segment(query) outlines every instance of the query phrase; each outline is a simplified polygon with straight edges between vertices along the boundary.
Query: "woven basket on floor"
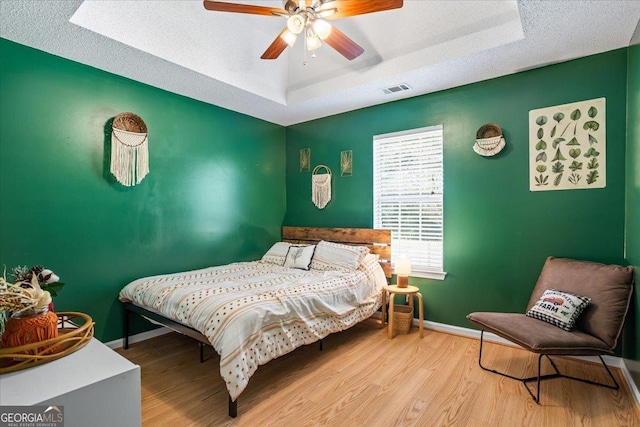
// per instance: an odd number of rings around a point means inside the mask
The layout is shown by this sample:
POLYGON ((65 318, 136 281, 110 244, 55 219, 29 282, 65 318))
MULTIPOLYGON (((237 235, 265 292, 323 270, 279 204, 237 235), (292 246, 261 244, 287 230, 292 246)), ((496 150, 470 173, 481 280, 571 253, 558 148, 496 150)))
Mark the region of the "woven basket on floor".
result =
POLYGON ((401 334, 408 334, 413 320, 413 310, 410 306, 406 305, 394 305, 393 322, 393 326, 394 332, 401 334))

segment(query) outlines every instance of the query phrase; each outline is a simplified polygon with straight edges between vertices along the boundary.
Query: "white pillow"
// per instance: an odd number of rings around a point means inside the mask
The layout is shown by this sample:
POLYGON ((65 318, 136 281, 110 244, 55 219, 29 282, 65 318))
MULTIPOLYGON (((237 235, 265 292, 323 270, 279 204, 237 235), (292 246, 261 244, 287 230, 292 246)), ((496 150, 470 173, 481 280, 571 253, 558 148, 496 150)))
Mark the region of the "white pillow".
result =
POLYGON ((365 257, 369 252, 369 248, 364 246, 353 246, 324 241, 320 241, 317 246, 311 264, 312 269, 322 270, 326 271, 331 270, 342 270, 349 271, 356 270, 360 265, 365 257))
POLYGON ((303 246, 291 245, 288 250, 284 264, 284 267, 299 268, 297 269, 309 270, 310 265, 313 257, 316 246, 315 245, 303 246))
POLYGON ((285 259, 288 251, 291 244, 286 242, 276 242, 265 254, 262 258, 262 261, 282 266, 284 265, 285 259))

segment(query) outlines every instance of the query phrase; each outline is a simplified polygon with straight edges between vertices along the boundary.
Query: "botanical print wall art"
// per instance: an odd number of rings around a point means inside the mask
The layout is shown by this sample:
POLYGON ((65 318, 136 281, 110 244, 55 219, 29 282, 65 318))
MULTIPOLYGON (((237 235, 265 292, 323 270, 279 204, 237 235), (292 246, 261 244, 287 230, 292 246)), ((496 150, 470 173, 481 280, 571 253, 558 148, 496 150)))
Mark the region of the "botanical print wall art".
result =
POLYGON ((353 158, 352 149, 347 151, 342 151, 340 157, 340 166, 341 176, 352 176, 353 172, 353 158))
POLYGON ((532 110, 529 114, 529 161, 530 191, 604 188, 606 184, 606 113, 605 98, 590 100, 532 110))
POLYGON ((310 148, 300 149, 300 172, 309 172, 310 170, 310 148))

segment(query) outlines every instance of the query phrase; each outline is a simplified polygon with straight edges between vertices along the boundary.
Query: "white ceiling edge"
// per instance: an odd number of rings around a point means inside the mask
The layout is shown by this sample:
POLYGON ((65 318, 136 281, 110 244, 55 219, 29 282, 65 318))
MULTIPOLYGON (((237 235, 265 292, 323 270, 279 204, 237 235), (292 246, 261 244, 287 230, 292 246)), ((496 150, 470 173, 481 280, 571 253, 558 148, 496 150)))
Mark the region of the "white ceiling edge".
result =
POLYGON ((523 1, 518 2, 525 38, 510 44, 446 61, 416 70, 399 72, 395 76, 347 89, 310 101, 304 101, 288 107, 236 88, 81 28, 68 21, 81 4, 82 0, 24 2, 1 0, 0 5, 0 37, 172 92, 284 126, 291 125, 374 105, 433 92, 515 73, 520 71, 629 46, 640 19, 640 1, 523 1), (392 95, 383 95, 380 88, 401 82, 408 83, 414 90, 392 95))
MULTIPOLYGON (((263 30, 259 24, 282 24, 282 19, 234 13, 216 13, 205 10, 201 1, 143 1, 129 2, 128 7, 122 7, 122 0, 88 0, 83 2, 70 19, 69 22, 139 50, 192 70, 216 80, 281 104, 286 104, 285 90, 287 82, 287 50, 278 61, 264 61, 248 56, 247 52, 263 48, 274 39, 274 34, 263 30)), ((281 6, 280 1, 270 6, 281 6)))

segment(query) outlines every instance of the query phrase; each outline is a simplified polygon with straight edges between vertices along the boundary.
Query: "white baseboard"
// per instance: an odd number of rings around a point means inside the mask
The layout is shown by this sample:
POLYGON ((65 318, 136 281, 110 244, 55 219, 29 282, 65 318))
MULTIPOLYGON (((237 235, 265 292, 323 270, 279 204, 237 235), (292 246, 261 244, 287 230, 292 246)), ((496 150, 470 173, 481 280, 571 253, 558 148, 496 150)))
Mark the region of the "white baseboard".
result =
MULTIPOLYGON (((172 332, 172 330, 168 328, 164 327, 159 328, 137 334, 135 335, 129 336, 129 344, 131 344, 143 341, 172 332)), ((104 343, 108 348, 115 349, 123 347, 123 338, 104 343)))

